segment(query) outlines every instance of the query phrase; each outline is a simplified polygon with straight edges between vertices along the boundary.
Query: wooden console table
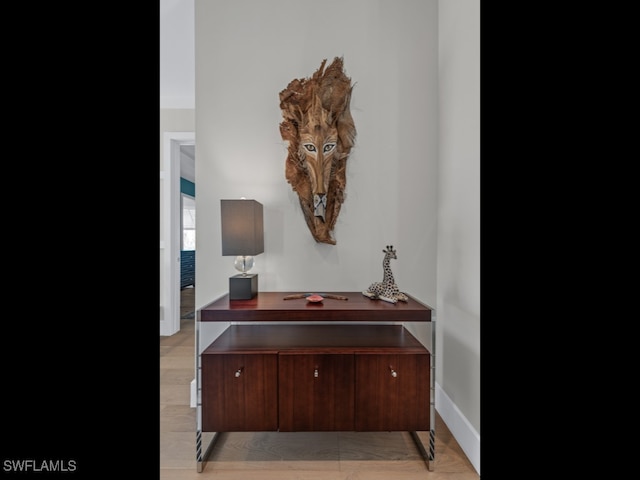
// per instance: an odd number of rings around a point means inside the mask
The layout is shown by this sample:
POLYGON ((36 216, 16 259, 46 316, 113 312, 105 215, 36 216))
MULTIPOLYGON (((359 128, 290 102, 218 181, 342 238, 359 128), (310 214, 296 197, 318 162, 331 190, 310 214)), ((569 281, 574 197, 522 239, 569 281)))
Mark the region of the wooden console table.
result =
POLYGON ((304 299, 283 299, 294 292, 261 292, 251 300, 230 300, 227 294, 198 311, 198 322, 229 322, 227 329, 197 356, 198 423, 196 443, 197 471, 202 472, 208 456, 220 433, 238 431, 409 431, 430 470, 434 468, 435 436, 435 323, 431 319, 432 308, 412 298, 395 304, 367 298, 360 292, 329 292, 349 298, 344 300, 326 298, 320 303, 312 303, 304 299), (432 322, 431 352, 403 326, 402 322, 432 322), (201 447, 202 432, 216 432, 203 454, 201 447), (416 431, 429 431, 429 447, 427 452, 416 431))

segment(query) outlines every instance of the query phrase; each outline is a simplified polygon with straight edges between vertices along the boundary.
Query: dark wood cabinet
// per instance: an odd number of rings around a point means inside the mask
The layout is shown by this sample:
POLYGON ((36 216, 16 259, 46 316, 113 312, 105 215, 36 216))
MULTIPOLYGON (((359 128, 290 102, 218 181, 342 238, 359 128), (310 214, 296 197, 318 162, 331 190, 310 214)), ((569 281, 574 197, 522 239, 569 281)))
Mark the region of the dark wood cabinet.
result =
POLYGON ((278 356, 279 366, 279 431, 354 431, 354 356, 350 354, 313 354, 281 352, 278 356))
POLYGON ((430 353, 402 325, 231 325, 202 353, 202 414, 204 431, 378 431, 429 430, 430 353))
POLYGON ((429 354, 357 354, 355 362, 355 431, 416 431, 429 430, 429 409, 424 407, 429 405, 429 354))
POLYGON ((278 423, 277 412, 278 359, 276 354, 222 354, 202 356, 202 422, 204 431, 268 431, 277 430, 278 423))
MULTIPOLYGON (((256 431, 410 431, 431 470, 434 450, 434 369, 431 354, 400 322, 431 322, 431 308, 413 299, 395 304, 370 299, 358 292, 334 292, 350 300, 325 300, 320 304, 312 304, 303 299, 283 301, 291 292, 260 292, 254 299, 230 301, 226 296, 200 310, 199 321, 232 322, 199 356, 201 412, 201 432, 256 431), (430 445, 427 454, 415 431, 429 431, 430 445)), ((199 470, 202 459, 198 452, 199 470)), ((432 327, 432 343, 436 337, 432 327)))

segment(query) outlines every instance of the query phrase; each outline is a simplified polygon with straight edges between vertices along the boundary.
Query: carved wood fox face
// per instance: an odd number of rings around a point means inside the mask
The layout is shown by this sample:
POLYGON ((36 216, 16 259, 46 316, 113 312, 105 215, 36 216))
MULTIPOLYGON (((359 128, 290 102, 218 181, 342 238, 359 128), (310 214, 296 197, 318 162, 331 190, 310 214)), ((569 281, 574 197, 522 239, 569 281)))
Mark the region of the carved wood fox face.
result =
POLYGON ((324 70, 326 58, 311 78, 293 80, 280 94, 280 106, 284 120, 279 124, 282 139, 289 142, 287 159, 285 165, 285 175, 293 190, 297 192, 306 223, 316 242, 335 244, 332 232, 345 197, 346 177, 346 161, 355 142, 356 130, 349 110, 352 87, 350 79, 343 73, 343 60, 336 57, 331 65, 324 70))

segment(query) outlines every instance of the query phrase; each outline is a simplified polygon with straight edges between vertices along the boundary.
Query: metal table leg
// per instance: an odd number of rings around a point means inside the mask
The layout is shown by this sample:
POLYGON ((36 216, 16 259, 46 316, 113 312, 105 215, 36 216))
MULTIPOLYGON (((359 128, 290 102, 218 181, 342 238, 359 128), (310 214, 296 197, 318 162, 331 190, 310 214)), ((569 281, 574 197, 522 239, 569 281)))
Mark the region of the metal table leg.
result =
MULTIPOLYGON (((436 322, 432 316, 431 327, 431 334, 430 377, 430 421, 429 444, 429 458, 427 462, 428 471, 433 471, 435 467, 435 434, 436 412, 435 404, 436 392, 435 384, 436 376, 436 322)), ((435 316, 435 311, 431 313, 435 316)))
POLYGON ((196 436, 196 452, 197 472, 200 473, 202 472, 207 462, 209 456, 212 450, 220 435, 219 432, 216 432, 203 453, 202 450, 202 431, 197 429, 196 436))
POLYGON ((412 431, 410 433, 414 441, 424 460, 429 471, 434 471, 435 465, 435 424, 436 420, 435 399, 435 369, 436 365, 435 358, 436 352, 435 348, 436 340, 436 323, 433 319, 430 323, 431 327, 430 369, 430 422, 429 439, 428 452, 417 433, 418 432, 412 431))

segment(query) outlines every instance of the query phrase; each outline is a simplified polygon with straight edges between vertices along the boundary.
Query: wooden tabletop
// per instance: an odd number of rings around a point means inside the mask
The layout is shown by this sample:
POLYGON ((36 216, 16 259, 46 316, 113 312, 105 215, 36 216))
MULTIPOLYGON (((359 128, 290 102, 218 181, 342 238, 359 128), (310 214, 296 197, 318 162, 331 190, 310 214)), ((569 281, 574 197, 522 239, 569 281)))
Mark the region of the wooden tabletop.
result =
POLYGON ((274 321, 278 322, 293 321, 388 322, 430 322, 432 308, 409 296, 408 301, 399 301, 395 304, 381 300, 373 300, 358 292, 332 292, 260 292, 251 300, 229 300, 228 294, 202 308, 199 313, 200 321, 227 322, 239 322, 274 321), (347 297, 347 300, 324 298, 323 302, 313 303, 304 298, 284 300, 287 296, 301 293, 330 294, 347 297))

